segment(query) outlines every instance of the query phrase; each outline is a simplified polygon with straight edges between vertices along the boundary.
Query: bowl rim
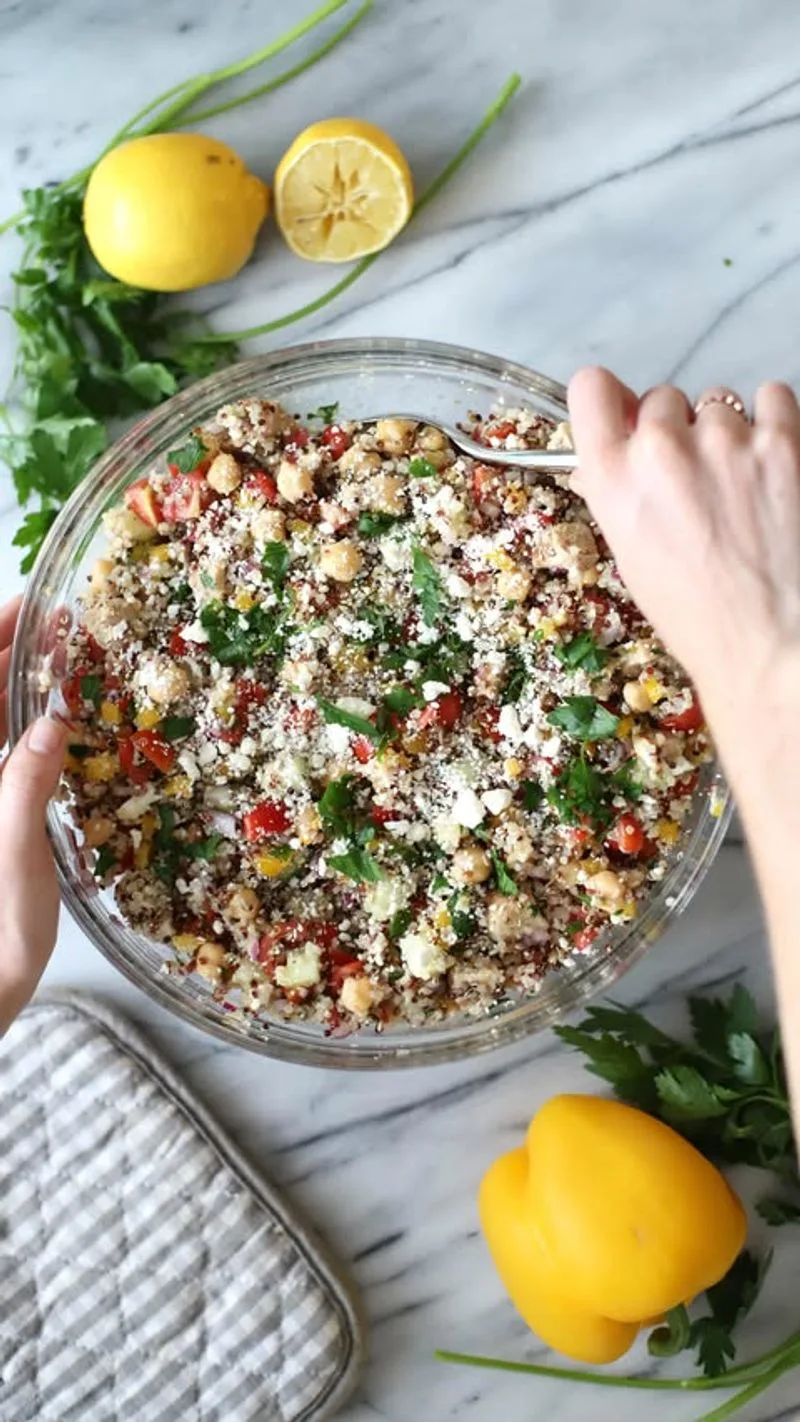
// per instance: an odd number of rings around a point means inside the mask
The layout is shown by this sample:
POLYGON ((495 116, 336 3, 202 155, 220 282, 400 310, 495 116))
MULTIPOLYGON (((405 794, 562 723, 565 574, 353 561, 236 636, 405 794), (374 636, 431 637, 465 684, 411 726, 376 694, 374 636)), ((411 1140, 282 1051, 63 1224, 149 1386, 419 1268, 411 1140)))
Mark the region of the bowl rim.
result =
MULTIPOLYGON (((262 1022, 260 1037, 251 1036, 232 1019, 220 1016, 200 998, 177 992, 178 979, 154 971, 147 979, 125 953, 99 938, 86 898, 58 854, 55 858, 61 894, 69 913, 94 946, 145 995, 188 1024, 230 1045, 289 1062, 335 1069, 369 1070, 441 1064, 489 1051, 533 1035, 578 1010, 625 974, 689 903, 722 844, 732 812, 731 798, 718 767, 713 768, 719 809, 676 892, 676 898, 648 928, 647 921, 660 894, 647 901, 634 929, 606 955, 586 955, 586 970, 569 982, 577 991, 572 1005, 549 1003, 535 995, 493 1015, 457 1018, 449 1025, 463 1032, 445 1038, 447 1023, 430 1028, 405 1026, 403 1039, 389 1034, 368 1037, 369 1044, 354 1050, 331 1036, 292 1040, 291 1023, 262 1022), (535 1016, 525 1009, 538 1002, 543 1011, 535 1016)), ((298 343, 238 362, 194 383, 136 421, 103 454, 60 511, 50 530, 25 590, 11 656, 8 703, 10 747, 14 745, 29 722, 30 678, 26 670, 27 632, 36 625, 40 599, 52 594, 51 580, 66 546, 71 548, 71 562, 80 555, 80 531, 87 511, 97 504, 99 493, 115 478, 114 500, 119 482, 130 482, 138 451, 183 416, 185 425, 191 423, 191 411, 216 395, 221 383, 241 385, 273 373, 308 377, 331 360, 369 362, 386 368, 405 362, 415 371, 466 376, 470 372, 497 383, 499 396, 505 383, 520 387, 567 415, 565 385, 517 362, 471 348, 435 341, 388 337, 355 337, 298 343)), ((47 820, 52 838, 55 816, 51 806, 47 820)))

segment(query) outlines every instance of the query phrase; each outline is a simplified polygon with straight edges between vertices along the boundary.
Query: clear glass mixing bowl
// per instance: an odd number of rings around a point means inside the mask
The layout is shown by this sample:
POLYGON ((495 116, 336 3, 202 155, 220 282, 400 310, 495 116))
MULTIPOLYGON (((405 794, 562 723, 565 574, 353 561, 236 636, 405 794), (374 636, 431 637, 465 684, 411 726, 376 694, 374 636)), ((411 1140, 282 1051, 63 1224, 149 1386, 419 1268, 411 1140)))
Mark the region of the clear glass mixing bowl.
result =
MULTIPOLYGON (((498 400, 512 406, 523 404, 560 419, 566 414, 562 385, 521 366, 474 351, 436 343, 386 338, 311 343, 252 359, 192 386, 137 424, 107 452, 61 512, 38 561, 26 593, 13 650, 9 702, 11 742, 48 703, 39 677, 51 627, 62 609, 72 609, 103 546, 101 517, 167 448, 180 444, 190 428, 211 416, 221 404, 249 394, 275 400, 300 413, 337 401, 347 417, 407 410, 454 423, 472 409, 484 412, 498 400)), ((441 1024, 331 1037, 310 1025, 275 1022, 240 1023, 212 1001, 206 981, 168 976, 162 969, 169 950, 126 928, 115 914, 110 894, 98 892, 86 871, 64 805, 51 804, 49 823, 65 904, 93 943, 146 995, 184 1020, 228 1043, 287 1060, 332 1068, 392 1068, 442 1062, 492 1049, 548 1027, 614 983, 656 941, 670 921, 687 906, 722 842, 730 812, 728 794, 716 767, 706 768, 683 842, 667 874, 637 920, 607 932, 589 951, 546 979, 536 997, 497 1006, 488 1017, 454 1017, 441 1024), (717 782, 714 813, 710 810, 708 790, 717 782)))

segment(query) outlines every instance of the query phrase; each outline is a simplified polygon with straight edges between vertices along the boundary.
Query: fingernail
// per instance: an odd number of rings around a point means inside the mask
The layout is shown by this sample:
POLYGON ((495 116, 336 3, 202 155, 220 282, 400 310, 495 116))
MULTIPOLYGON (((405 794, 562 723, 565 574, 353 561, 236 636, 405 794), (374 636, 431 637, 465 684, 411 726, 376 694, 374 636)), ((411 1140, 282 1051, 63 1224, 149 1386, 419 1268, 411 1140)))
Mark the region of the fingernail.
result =
POLYGON ((33 723, 28 735, 28 746, 31 751, 45 756, 53 753, 62 746, 65 734, 64 728, 61 723, 50 717, 44 716, 33 723))

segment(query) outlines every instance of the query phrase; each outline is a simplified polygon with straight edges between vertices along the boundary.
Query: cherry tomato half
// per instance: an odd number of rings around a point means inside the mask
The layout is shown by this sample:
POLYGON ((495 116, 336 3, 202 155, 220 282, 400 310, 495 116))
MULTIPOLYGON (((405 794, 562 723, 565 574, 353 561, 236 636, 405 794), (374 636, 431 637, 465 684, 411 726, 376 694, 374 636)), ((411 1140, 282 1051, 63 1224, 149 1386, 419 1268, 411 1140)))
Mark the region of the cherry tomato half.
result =
POLYGON ((248 841, 256 841, 267 835, 284 833, 291 827, 291 819, 284 804, 280 802, 270 801, 263 801, 243 816, 243 832, 248 841))

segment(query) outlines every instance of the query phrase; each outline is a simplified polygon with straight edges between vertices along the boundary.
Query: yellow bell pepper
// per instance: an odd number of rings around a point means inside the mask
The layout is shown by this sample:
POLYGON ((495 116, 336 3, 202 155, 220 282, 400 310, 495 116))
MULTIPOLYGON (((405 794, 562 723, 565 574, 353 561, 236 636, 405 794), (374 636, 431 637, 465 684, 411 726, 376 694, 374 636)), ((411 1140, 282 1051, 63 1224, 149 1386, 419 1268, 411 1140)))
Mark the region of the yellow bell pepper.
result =
POLYGON ((744 1244, 747 1222, 741 1202, 715 1167, 671 1128, 642 1112, 612 1100, 578 1095, 554 1097, 533 1117, 524 1146, 498 1159, 483 1178, 479 1199, 482 1228, 504 1286, 525 1322, 550 1346, 576 1360, 591 1363, 611 1362, 628 1350, 640 1329, 723 1278, 744 1244))

